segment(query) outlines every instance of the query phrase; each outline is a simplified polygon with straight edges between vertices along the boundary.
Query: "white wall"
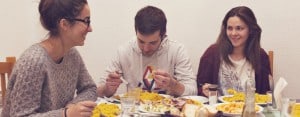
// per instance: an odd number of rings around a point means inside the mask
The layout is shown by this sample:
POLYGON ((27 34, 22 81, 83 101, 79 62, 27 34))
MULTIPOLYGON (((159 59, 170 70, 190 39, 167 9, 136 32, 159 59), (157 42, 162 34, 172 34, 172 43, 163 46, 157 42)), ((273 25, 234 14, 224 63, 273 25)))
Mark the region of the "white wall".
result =
MULTIPOLYGON (((284 1, 286 0, 225 0, 221 1, 217 0, 89 0, 91 11, 93 32, 89 34, 84 47, 78 47, 87 65, 88 70, 96 81, 103 72, 107 64, 119 45, 134 37, 134 17, 137 11, 146 5, 154 5, 164 10, 168 20, 167 29, 167 33, 171 39, 177 40, 185 44, 189 52, 193 64, 193 68, 196 74, 200 57, 207 47, 215 41, 220 29, 221 21, 225 15, 225 13, 233 7, 240 5, 245 5, 251 8, 255 13, 258 21, 263 31, 261 43, 264 50, 274 50, 275 63, 274 66, 274 75, 277 80, 280 76, 285 77, 289 84, 285 91, 284 95, 294 98, 300 98, 299 82, 300 71, 299 73, 300 62, 297 61, 300 56, 299 38, 300 36, 300 13, 300 1, 294 0, 284 1)), ((46 36, 46 31, 40 26, 37 8, 39 0, 6 0, 1 2, 0 9, 1 19, 0 24, 1 28, 0 43, 0 59, 4 60, 5 56, 14 56, 18 57, 22 52, 32 44, 40 41, 46 36)))

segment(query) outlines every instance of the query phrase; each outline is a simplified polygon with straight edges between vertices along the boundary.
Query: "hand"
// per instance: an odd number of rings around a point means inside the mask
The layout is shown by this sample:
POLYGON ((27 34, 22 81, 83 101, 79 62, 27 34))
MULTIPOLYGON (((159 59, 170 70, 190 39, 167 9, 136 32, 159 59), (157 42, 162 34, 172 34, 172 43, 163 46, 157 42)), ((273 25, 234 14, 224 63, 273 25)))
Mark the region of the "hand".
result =
POLYGON ((66 114, 67 112, 67 117, 90 117, 92 116, 92 112, 95 107, 97 104, 95 102, 91 101, 81 101, 83 102, 79 102, 75 104, 70 105, 66 106, 69 108, 65 111, 67 111, 66 114))
POLYGON ((114 93, 118 88, 119 86, 122 82, 121 78, 120 80, 121 74, 117 73, 118 72, 114 72, 109 74, 107 80, 106 78, 105 90, 106 94, 110 94, 109 95, 114 93))
POLYGON ((169 90, 168 89, 173 82, 177 82, 173 80, 176 80, 172 78, 170 74, 164 71, 160 70, 156 70, 155 72, 154 70, 154 79, 157 86, 157 87, 165 90, 169 90))
POLYGON ((205 83, 202 87, 202 93, 206 96, 210 95, 209 94, 209 86, 210 84, 209 83, 205 83))

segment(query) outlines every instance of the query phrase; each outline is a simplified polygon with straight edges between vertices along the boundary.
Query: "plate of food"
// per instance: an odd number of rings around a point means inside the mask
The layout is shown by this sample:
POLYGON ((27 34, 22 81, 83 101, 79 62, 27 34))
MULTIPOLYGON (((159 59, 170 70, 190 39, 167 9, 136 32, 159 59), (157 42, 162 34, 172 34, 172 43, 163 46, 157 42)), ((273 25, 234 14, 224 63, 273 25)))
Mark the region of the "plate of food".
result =
MULTIPOLYGON (((216 109, 216 110, 221 111, 222 111, 225 116, 240 116, 242 114, 244 103, 242 102, 232 102, 228 103, 220 103, 215 105, 216 109)), ((261 113, 263 111, 263 107, 260 106, 256 104, 255 107, 256 114, 261 113)))
POLYGON ((199 102, 204 103, 208 102, 208 98, 201 96, 185 96, 181 97, 181 98, 194 100, 199 102))
POLYGON ((140 101, 143 103, 153 102, 160 101, 166 98, 170 98, 171 96, 163 94, 159 94, 155 92, 149 92, 145 91, 141 93, 140 94, 140 101))
MULTIPOLYGON (((243 93, 237 93, 233 95, 227 95, 218 97, 218 98, 220 101, 225 103, 230 102, 244 102, 245 98, 245 94, 243 93)), ((271 97, 267 95, 257 94, 256 92, 255 97, 255 103, 261 105, 266 105, 268 101, 272 100, 271 99, 271 97)))
POLYGON ((159 115, 166 114, 164 113, 170 110, 170 107, 163 104, 140 104, 139 108, 137 109, 141 112, 146 113, 157 114, 159 115))

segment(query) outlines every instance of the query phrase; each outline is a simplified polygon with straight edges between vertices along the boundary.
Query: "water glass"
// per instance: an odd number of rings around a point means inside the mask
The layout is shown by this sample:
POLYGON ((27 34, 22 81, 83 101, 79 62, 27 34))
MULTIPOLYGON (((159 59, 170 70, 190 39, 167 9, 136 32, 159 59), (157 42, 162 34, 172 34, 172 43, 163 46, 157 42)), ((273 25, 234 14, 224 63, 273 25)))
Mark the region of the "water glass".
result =
POLYGON ((293 107, 296 103, 296 99, 289 99, 288 110, 288 114, 291 115, 292 115, 292 111, 293 107))
POLYGON ((217 92, 218 87, 219 86, 215 84, 211 84, 208 86, 209 92, 209 97, 208 95, 209 101, 209 105, 213 105, 217 103, 217 94, 218 90, 217 92))
POLYGON ((120 97, 121 103, 122 114, 125 115, 129 115, 134 112, 135 112, 135 101, 136 99, 134 97, 130 96, 122 96, 124 97, 120 97))
POLYGON ((273 92, 271 91, 267 91, 266 94, 268 99, 267 102, 267 109, 268 111, 272 111, 277 110, 276 105, 272 103, 276 101, 274 99, 273 101, 272 95, 273 97, 273 92))
POLYGON ((281 117, 290 117, 292 114, 292 108, 296 103, 296 99, 282 98, 281 103, 282 101, 281 112, 281 117))
POLYGON ((138 104, 140 99, 140 95, 142 91, 142 89, 137 87, 138 88, 128 88, 127 95, 132 97, 135 98, 135 103, 138 104))

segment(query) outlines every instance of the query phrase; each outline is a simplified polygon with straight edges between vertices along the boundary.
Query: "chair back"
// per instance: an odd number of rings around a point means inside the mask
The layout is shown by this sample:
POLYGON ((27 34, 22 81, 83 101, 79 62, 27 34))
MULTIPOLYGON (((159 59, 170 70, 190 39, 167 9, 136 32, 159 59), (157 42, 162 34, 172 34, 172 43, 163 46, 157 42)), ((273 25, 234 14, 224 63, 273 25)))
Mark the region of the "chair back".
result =
POLYGON ((16 57, 6 57, 6 62, 0 62, 0 75, 1 81, 0 79, 1 83, 1 92, 2 100, 2 104, 4 104, 4 100, 6 92, 6 83, 8 82, 5 80, 9 78, 12 71, 14 65, 16 61, 16 57))
POLYGON ((273 77, 273 58, 274 60, 273 55, 274 54, 273 51, 268 51, 269 61, 270 63, 271 73, 273 77))

